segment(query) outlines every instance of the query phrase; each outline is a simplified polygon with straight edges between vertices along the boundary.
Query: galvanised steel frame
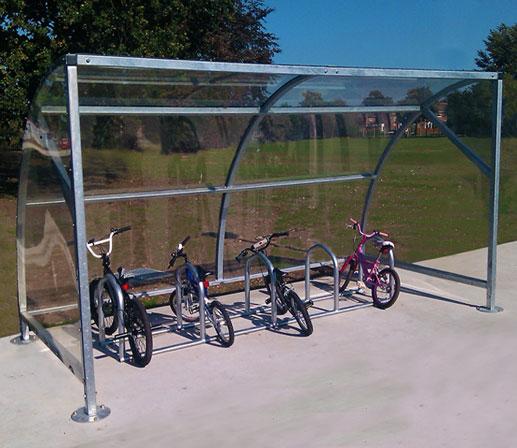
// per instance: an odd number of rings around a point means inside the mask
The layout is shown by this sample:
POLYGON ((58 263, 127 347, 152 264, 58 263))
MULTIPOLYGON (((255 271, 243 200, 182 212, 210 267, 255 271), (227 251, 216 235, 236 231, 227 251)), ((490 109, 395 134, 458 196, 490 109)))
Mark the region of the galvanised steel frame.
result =
MULTIPOLYGON (((17 240, 18 250, 18 284, 21 342, 29 341, 29 326, 69 366, 84 384, 85 406, 74 413, 74 418, 81 421, 94 421, 110 412, 102 406, 97 406, 94 373, 88 280, 88 263, 86 249, 85 203, 180 196, 186 195, 222 193, 216 260, 218 283, 239 280, 244 278, 224 279, 224 243, 227 215, 230 204, 231 193, 251 190, 363 180, 370 181, 362 213, 362 225, 366 226, 369 208, 383 166, 404 132, 422 115, 431 120, 452 143, 490 180, 489 242, 486 280, 474 278, 412 264, 396 262, 401 267, 425 274, 484 288, 487 292, 486 305, 479 308, 490 313, 498 310, 495 304, 496 254, 497 237, 502 107, 502 80, 498 73, 469 71, 420 70, 248 64, 80 55, 67 55, 66 63, 67 108, 43 106, 42 114, 68 114, 72 159, 71 180, 57 156, 52 158, 61 181, 64 200, 26 201, 28 161, 25 155, 22 163, 18 210, 17 240), (209 187, 95 195, 84 195, 80 119, 81 115, 103 115, 115 115, 218 115, 227 114, 250 115, 250 121, 238 145, 224 185, 209 187), (241 159, 255 131, 266 115, 281 113, 295 114, 316 113, 356 113, 401 112, 407 114, 404 124, 391 138, 372 173, 359 173, 351 175, 299 180, 275 181, 234 185, 234 179, 241 159), (79 106, 78 72, 83 66, 111 69, 130 68, 162 70, 165 75, 168 70, 279 75, 292 75, 259 107, 157 107, 79 106), (74 225, 81 332, 82 360, 81 366, 67 356, 67 352, 27 310, 24 238, 25 207, 51 204, 65 201, 70 209, 74 225), (417 79, 449 79, 457 81, 435 94, 420 105, 312 107, 274 107, 290 91, 313 77, 349 77, 417 79), (490 167, 431 111, 431 105, 451 92, 480 81, 491 81, 493 85, 492 159, 490 167)), ((116 77, 105 82, 118 82, 116 77)), ((141 79, 126 82, 142 83, 141 79)))

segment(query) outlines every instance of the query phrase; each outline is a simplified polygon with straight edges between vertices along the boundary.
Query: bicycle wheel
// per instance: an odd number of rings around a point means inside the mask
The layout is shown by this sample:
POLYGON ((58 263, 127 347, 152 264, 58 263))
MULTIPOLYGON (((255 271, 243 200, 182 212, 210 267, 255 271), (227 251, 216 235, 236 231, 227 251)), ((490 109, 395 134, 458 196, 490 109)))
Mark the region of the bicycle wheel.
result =
POLYGON ((385 309, 391 307, 397 299, 400 291, 400 279, 397 273, 394 269, 388 267, 381 270, 378 275, 379 282, 372 287, 372 297, 375 306, 381 309, 385 309))
MULTIPOLYGON (((197 291, 190 287, 191 286, 184 285, 182 294, 183 298, 181 305, 181 317, 184 322, 195 322, 199 320, 199 301, 197 291)), ((176 307, 178 300, 178 296, 174 290, 169 297, 169 304, 171 309, 174 314, 177 314, 176 307)))
POLYGON ((344 293, 351 280, 356 268, 356 264, 354 260, 351 260, 347 267, 347 271, 340 277, 345 279, 339 288, 339 293, 342 294, 344 293))
POLYGON ((128 334, 129 344, 132 352, 134 364, 140 367, 144 367, 150 362, 152 355, 152 346, 153 348, 151 329, 148 317, 144 307, 138 299, 127 299, 125 302, 125 308, 124 312, 125 324, 128 334))
POLYGON ((104 319, 104 330, 106 335, 112 335, 118 327, 118 318, 116 310, 116 303, 106 281, 100 286, 101 280, 100 278, 95 278, 90 284, 90 302, 91 316, 98 328, 99 326, 99 319, 97 307, 100 300, 102 303, 102 308, 104 319))
POLYGON ((311 335, 313 331, 313 325, 306 307, 302 300, 299 297, 293 290, 289 290, 285 292, 284 297, 286 301, 288 308, 290 312, 294 317, 300 327, 302 335, 307 336, 311 335))
POLYGON ((234 342, 234 338, 235 338, 233 326, 230 318, 226 310, 222 304, 217 301, 213 301, 209 306, 208 310, 210 314, 209 319, 213 324, 215 330, 217 334, 217 338, 223 347, 230 347, 234 342))

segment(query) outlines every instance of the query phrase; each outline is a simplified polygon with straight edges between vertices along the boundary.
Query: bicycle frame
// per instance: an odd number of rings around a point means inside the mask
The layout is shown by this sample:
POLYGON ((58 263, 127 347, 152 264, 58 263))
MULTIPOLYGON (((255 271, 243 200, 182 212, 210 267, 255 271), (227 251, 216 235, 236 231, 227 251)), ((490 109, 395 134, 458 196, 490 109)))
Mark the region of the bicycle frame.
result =
POLYGON ((354 230, 356 227, 361 239, 359 244, 351 255, 347 257, 339 271, 341 275, 347 268, 353 260, 355 268, 361 267, 360 272, 362 272, 362 280, 370 290, 373 286, 381 284, 378 276, 379 266, 381 263, 380 259, 382 252, 381 250, 374 261, 369 260, 366 256, 364 248, 365 244, 370 240, 380 235, 386 235, 375 231, 369 234, 363 233, 359 223, 354 223, 354 230))

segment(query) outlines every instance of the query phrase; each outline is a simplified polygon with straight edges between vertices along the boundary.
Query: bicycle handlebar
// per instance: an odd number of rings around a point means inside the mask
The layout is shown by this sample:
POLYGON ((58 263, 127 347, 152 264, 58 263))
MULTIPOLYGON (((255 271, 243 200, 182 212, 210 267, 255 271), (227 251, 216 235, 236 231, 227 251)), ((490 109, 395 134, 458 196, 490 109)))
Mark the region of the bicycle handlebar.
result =
POLYGON ((109 236, 102 239, 96 241, 94 237, 87 242, 87 247, 91 254, 96 258, 102 258, 102 252, 99 256, 93 249, 94 246, 101 245, 107 243, 109 243, 108 251, 103 255, 109 256, 112 251, 112 246, 113 236, 131 230, 131 226, 125 226, 118 228, 111 228, 109 236))
POLYGON ((361 224, 357 221, 352 218, 348 218, 352 224, 353 225, 349 227, 352 227, 355 231, 356 229, 361 236, 365 236, 367 238, 371 238, 377 235, 384 237, 388 237, 390 236, 386 233, 379 231, 374 230, 372 233, 368 234, 363 232, 361 228, 361 224))
POLYGON ((248 252, 256 253, 260 251, 264 251, 270 244, 273 239, 278 237, 289 236, 289 230, 281 232, 275 232, 271 234, 261 237, 256 238, 258 241, 252 244, 250 247, 243 249, 235 259, 240 263, 241 259, 246 256, 248 252))
POLYGON ((176 248, 171 254, 171 258, 167 269, 173 267, 178 257, 178 256, 182 256, 186 259, 186 254, 184 254, 183 249, 185 245, 190 239, 190 235, 185 238, 179 243, 178 244, 176 248))

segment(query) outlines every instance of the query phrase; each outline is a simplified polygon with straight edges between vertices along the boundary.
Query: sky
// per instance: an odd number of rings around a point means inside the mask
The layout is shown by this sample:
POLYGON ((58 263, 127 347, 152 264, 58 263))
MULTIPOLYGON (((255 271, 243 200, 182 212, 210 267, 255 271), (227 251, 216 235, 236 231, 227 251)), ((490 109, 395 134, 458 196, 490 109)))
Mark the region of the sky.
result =
POLYGON ((266 0, 265 4, 275 9, 268 17, 266 24, 267 30, 277 35, 282 52, 274 57, 274 64, 303 64, 398 68, 467 69, 475 69, 475 58, 478 50, 484 48, 484 41, 490 31, 503 22, 509 25, 517 23, 517 0, 411 0, 266 0))

